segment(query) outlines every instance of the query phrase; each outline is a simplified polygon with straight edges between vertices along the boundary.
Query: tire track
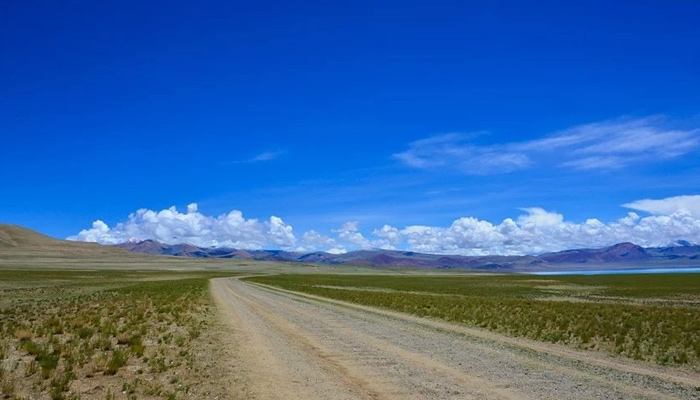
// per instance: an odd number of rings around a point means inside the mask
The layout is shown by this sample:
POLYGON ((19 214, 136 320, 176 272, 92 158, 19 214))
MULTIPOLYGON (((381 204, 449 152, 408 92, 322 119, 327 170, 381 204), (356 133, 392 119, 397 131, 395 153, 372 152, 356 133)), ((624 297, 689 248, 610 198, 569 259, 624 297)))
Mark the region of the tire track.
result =
MULTIPOLYGON (((234 292, 232 288, 227 287, 231 294, 248 305, 282 331, 294 337, 295 341, 304 343, 307 349, 311 349, 309 357, 327 359, 344 378, 348 379, 355 385, 364 389, 371 398, 381 399, 386 397, 381 393, 390 392, 394 398, 413 398, 412 393, 401 389, 398 385, 393 387, 380 386, 370 382, 378 377, 357 377, 361 368, 347 356, 332 350, 310 337, 308 332, 269 311, 270 308, 283 309, 288 313, 294 313, 307 319, 312 319, 316 317, 302 309, 297 308, 287 302, 259 295, 254 293, 247 299, 234 292)), ((341 331, 355 341, 365 345, 371 350, 368 354, 377 354, 377 352, 386 352, 414 366, 430 370, 441 375, 445 380, 448 375, 452 385, 461 387, 460 393, 464 398, 485 399, 503 399, 508 400, 525 399, 524 395, 516 393, 506 389, 499 388, 485 380, 474 376, 468 376, 443 364, 430 359, 427 355, 407 351, 384 340, 377 339, 366 333, 328 319, 323 319, 323 330, 341 331)))
POLYGON ((287 295, 291 298, 297 297, 365 312, 373 313, 408 322, 418 324, 441 331, 457 333, 468 337, 472 337, 536 353, 546 354, 558 358, 566 360, 575 360, 578 365, 587 365, 631 375, 636 375, 645 380, 656 380, 664 383, 664 386, 671 384, 681 387, 700 388, 700 374, 684 370, 660 367, 636 362, 622 358, 612 358, 601 353, 579 351, 559 345, 540 342, 523 338, 511 337, 488 331, 434 319, 429 319, 385 309, 381 309, 309 294, 291 291, 267 285, 252 282, 249 284, 257 286, 265 290, 287 295))
POLYGON ((547 353, 543 358, 537 349, 518 350, 506 337, 496 336, 505 342, 453 331, 459 326, 391 312, 229 279, 214 279, 211 286, 213 295, 232 334, 232 345, 239 356, 234 361, 243 372, 246 389, 239 397, 265 399, 494 399, 611 399, 628 398, 653 399, 696 398, 691 391, 677 391, 678 382, 671 382, 660 389, 653 385, 641 385, 618 376, 606 376, 603 371, 593 372, 551 362, 549 358, 562 356, 547 353))

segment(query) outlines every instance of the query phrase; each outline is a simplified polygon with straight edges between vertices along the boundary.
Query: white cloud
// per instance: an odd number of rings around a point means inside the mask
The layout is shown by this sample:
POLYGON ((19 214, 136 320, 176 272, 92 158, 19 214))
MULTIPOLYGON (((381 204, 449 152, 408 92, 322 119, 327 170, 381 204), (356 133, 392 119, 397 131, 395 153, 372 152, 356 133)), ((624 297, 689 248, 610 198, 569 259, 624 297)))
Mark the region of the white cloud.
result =
POLYGON ((469 142, 474 135, 448 134, 420 140, 410 143, 407 151, 392 156, 409 166, 417 168, 448 168, 471 174, 484 174, 505 173, 524 168, 530 165, 531 161, 526 153, 518 151, 509 151, 502 145, 486 146, 473 145, 469 142))
POLYGON ((204 247, 229 247, 251 249, 259 249, 267 247, 289 248, 296 243, 292 227, 276 216, 271 216, 266 222, 255 219, 245 219, 240 211, 236 210, 216 217, 203 215, 198 210, 197 204, 192 203, 187 208, 187 213, 181 213, 174 207, 159 211, 141 209, 129 215, 127 221, 118 223, 111 228, 101 221, 95 221, 90 229, 84 230, 68 239, 75 240, 114 244, 134 240, 153 239, 166 244, 187 243, 204 247))
POLYGON ((342 242, 346 242, 364 249, 372 248, 372 245, 368 239, 364 237, 362 233, 359 231, 359 227, 357 221, 348 221, 342 225, 339 229, 333 230, 333 232, 337 233, 337 240, 342 242))
POLYGON ((264 162, 276 160, 287 153, 283 150, 269 150, 260 153, 251 157, 223 163, 221 164, 248 164, 264 162))
POLYGON ((302 239, 304 243, 313 246, 329 246, 334 244, 336 242, 331 238, 321 234, 313 230, 309 230, 303 234, 302 239))
POLYGON ((295 239, 292 226, 285 224, 281 218, 275 216, 271 216, 269 220, 267 235, 270 241, 274 244, 280 247, 288 247, 294 244, 295 239))
POLYGON ((347 253, 347 250, 345 248, 339 247, 334 247, 327 250, 327 252, 331 254, 343 254, 347 253))
POLYGON ((474 255, 504 255, 531 254, 575 248, 602 247, 622 242, 631 242, 644 246, 664 246, 681 239, 700 244, 700 220, 683 208, 672 210, 666 215, 654 215, 642 217, 633 212, 615 221, 606 224, 595 218, 591 218, 582 223, 576 223, 564 220, 563 215, 538 208, 524 208, 525 214, 520 216, 515 220, 508 218, 496 225, 490 222, 470 217, 461 218, 454 221, 450 227, 409 226, 401 230, 402 236, 406 238, 411 250, 433 253, 474 255))
POLYGON ((249 158, 249 162, 259 162, 275 160, 284 154, 284 151, 276 150, 278 151, 266 151, 261 153, 250 159, 249 158))
POLYGON ((539 207, 533 207, 529 208, 520 208, 528 214, 522 215, 518 218, 518 224, 524 227, 534 226, 535 227, 545 227, 558 226, 563 223, 563 215, 556 213, 549 212, 539 207))
POLYGON ((592 157, 587 157, 565 162, 562 165, 566 167, 579 170, 610 170, 622 168, 625 164, 619 157, 611 156, 594 156, 592 157))
POLYGON ((108 225, 101 220, 97 220, 92 223, 92 228, 80 232, 79 235, 69 238, 69 239, 73 240, 77 240, 89 242, 97 242, 107 244, 111 244, 116 242, 109 241, 109 229, 108 225))
POLYGON ((685 211, 695 218, 700 218, 700 195, 687 195, 685 196, 678 196, 655 200, 653 199, 647 199, 639 200, 629 203, 623 205, 624 207, 657 215, 667 215, 672 214, 678 211, 685 211))
POLYGON ((314 230, 306 231, 302 236, 301 241, 301 245, 294 250, 302 252, 309 251, 315 251, 319 249, 326 249, 333 248, 336 244, 335 240, 327 236, 321 234, 314 230))
POLYGON ((386 239, 389 242, 393 244, 398 244, 402 239, 399 230, 395 228, 385 224, 382 228, 373 230, 373 235, 379 237, 386 239))
POLYGON ((306 231, 298 241, 292 227, 276 216, 271 216, 268 220, 246 219, 240 211, 236 210, 217 216, 207 216, 199 212, 196 204, 189 205, 185 214, 173 207, 159 211, 141 209, 111 228, 101 220, 96 220, 89 228, 68 239, 113 244, 134 240, 152 239, 165 243, 188 243, 205 247, 213 246, 250 249, 273 248, 301 251, 326 251, 338 254, 351 250, 376 248, 389 249, 401 249, 438 254, 499 255, 533 254, 575 248, 602 247, 628 241, 644 246, 663 246, 682 239, 700 244, 700 195, 693 195, 635 201, 622 206, 652 215, 642 216, 632 211, 616 220, 606 223, 592 217, 582 222, 567 221, 563 214, 537 207, 521 208, 523 214, 496 223, 472 217, 457 218, 447 227, 418 225, 410 225, 403 228, 385 225, 372 231, 369 237, 364 236, 356 220, 347 222, 327 236, 314 230, 306 231))
POLYGON ((451 134, 437 136, 412 142, 407 150, 393 156, 410 167, 426 169, 441 168, 476 175, 505 173, 527 168, 536 164, 555 165, 581 170, 610 170, 646 162, 656 162, 682 156, 700 148, 700 129, 678 129, 670 128, 671 123, 659 116, 637 119, 620 119, 576 126, 541 139, 519 142, 512 142, 484 145, 474 143, 475 135, 451 134))
POLYGON ((395 250, 397 245, 404 241, 400 231, 396 228, 388 225, 384 225, 381 229, 375 229, 372 233, 372 235, 379 238, 379 239, 373 241, 371 246, 378 248, 386 250, 395 250))
POLYGON ((356 221, 347 221, 339 228, 332 231, 335 232, 354 232, 359 230, 359 223, 356 221))

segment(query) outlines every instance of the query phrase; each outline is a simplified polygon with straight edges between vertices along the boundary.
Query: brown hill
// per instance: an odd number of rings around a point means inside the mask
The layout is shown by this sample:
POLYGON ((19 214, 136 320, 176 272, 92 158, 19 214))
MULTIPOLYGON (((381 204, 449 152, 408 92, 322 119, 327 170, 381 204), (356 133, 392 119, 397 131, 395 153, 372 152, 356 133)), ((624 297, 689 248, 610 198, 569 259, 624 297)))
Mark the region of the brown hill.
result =
POLYGON ((51 258, 60 259, 91 258, 115 257, 126 258, 144 258, 124 249, 110 246, 104 246, 94 243, 77 242, 62 240, 57 240, 29 229, 14 225, 0 224, 0 260, 21 259, 47 259, 51 258))

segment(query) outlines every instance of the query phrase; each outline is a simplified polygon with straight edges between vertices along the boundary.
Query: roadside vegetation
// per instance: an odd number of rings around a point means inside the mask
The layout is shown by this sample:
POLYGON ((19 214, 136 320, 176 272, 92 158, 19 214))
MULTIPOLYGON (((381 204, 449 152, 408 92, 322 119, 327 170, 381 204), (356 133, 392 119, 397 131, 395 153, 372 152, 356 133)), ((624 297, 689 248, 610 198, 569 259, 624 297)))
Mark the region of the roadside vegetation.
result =
POLYGON ((663 365, 685 366, 700 371, 700 274, 668 274, 662 275, 544 276, 520 275, 498 276, 396 276, 342 275, 283 275, 246 278, 251 281, 276 286, 287 289, 370 306, 381 307, 426 317, 437 318, 510 335, 547 342, 564 344, 575 348, 609 353, 663 365))
POLYGON ((209 390, 224 390, 205 386, 218 378, 207 365, 219 355, 215 336, 207 331, 213 322, 213 310, 208 291, 208 280, 214 274, 108 271, 39 271, 25 270, 0 270, 0 398, 21 399, 140 399, 161 398, 172 399, 216 397, 209 390))

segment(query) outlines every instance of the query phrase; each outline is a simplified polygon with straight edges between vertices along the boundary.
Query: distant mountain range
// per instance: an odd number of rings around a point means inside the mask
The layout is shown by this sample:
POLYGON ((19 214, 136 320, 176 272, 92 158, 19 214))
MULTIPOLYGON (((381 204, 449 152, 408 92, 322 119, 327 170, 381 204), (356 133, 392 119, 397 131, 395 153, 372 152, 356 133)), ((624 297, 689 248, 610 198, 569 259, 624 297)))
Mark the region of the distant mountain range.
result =
POLYGON ((340 254, 333 254, 322 252, 293 252, 278 250, 247 250, 224 248, 204 248, 186 244, 167 245, 153 240, 129 242, 111 246, 54 239, 20 226, 0 224, 0 264, 20 260, 35 262, 41 261, 54 262, 71 259, 83 259, 93 263, 159 261, 172 264, 172 260, 162 256, 295 262, 311 264, 345 265, 390 268, 460 269, 479 271, 526 272, 544 271, 672 267, 700 267, 700 245, 694 245, 685 241, 679 241, 667 247, 644 248, 632 243, 622 243, 599 249, 579 249, 548 253, 535 256, 470 256, 426 254, 408 251, 370 250, 361 250, 340 254))
POLYGON ((693 245, 685 241, 680 241, 671 246, 654 248, 644 248, 628 242, 598 249, 579 249, 548 253, 535 256, 469 256, 428 254, 406 251, 376 250, 361 250, 340 254, 333 254, 322 252, 292 252, 280 250, 245 250, 225 248, 204 248, 186 244, 166 245, 153 240, 146 240, 137 242, 127 242, 115 246, 137 253, 183 257, 245 259, 268 261, 281 261, 323 264, 404 268, 466 269, 490 271, 534 271, 606 268, 668 266, 700 266, 700 245, 693 245))

